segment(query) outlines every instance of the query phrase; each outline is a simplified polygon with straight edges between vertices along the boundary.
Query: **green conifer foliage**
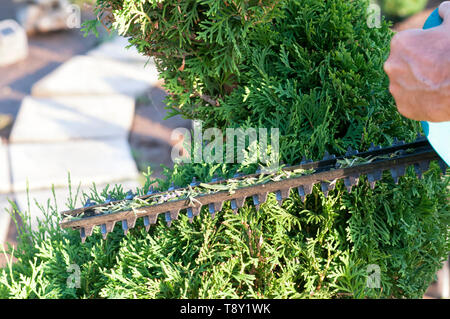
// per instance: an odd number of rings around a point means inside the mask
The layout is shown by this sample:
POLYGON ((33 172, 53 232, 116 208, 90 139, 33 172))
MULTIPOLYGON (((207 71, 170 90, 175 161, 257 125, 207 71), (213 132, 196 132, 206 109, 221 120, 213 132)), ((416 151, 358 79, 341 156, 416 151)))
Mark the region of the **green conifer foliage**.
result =
POLYGON ((230 1, 99 1, 102 6, 111 5, 114 18, 109 25, 125 36, 131 36, 131 42, 143 53, 155 57, 167 90, 170 94, 167 102, 173 113, 204 121, 203 126, 221 128, 241 126, 266 127, 278 127, 282 136, 280 148, 283 160, 290 163, 297 161, 303 155, 314 158, 323 155, 324 151, 342 153, 347 147, 366 148, 372 142, 380 144, 391 143, 393 136, 403 139, 412 139, 419 128, 417 123, 405 119, 400 116, 388 91, 388 80, 382 68, 389 52, 389 45, 392 33, 385 22, 378 28, 368 28, 367 1, 230 1))
MULTIPOLYGON (((42 208, 54 219, 34 232, 24 227, 15 255, 18 262, 0 272, 0 297, 139 298, 400 298, 421 297, 449 252, 449 177, 441 177, 435 163, 420 181, 410 167, 397 186, 387 171, 374 190, 370 189, 366 178, 362 177, 358 186, 349 195, 341 181, 326 198, 317 185, 304 204, 293 190, 280 209, 273 193, 257 213, 250 200, 235 216, 227 202, 213 220, 205 208, 192 225, 184 214, 168 228, 161 217, 156 225, 147 233, 140 220, 127 237, 122 234, 119 224, 104 242, 98 229, 82 246, 78 232, 58 229, 58 209, 50 205, 42 208), (80 288, 69 287, 67 267, 73 264, 80 266, 80 288), (380 271, 380 289, 368 286, 368 272, 373 266, 380 271)), ((384 21, 379 29, 367 27, 367 1, 359 0, 260 0, 97 0, 104 24, 131 38, 130 42, 145 54, 154 57, 169 94, 167 103, 172 113, 203 121, 204 128, 255 127, 280 127, 280 151, 283 162, 294 164, 304 155, 318 160, 326 151, 342 154, 348 146, 364 149, 372 142, 388 146, 395 137, 411 141, 419 131, 419 125, 400 116, 388 91, 388 80, 381 67, 388 54, 392 33, 384 21)), ((167 188, 172 182, 184 187, 194 176, 203 181, 210 181, 215 173, 228 178, 238 170, 244 173, 253 172, 257 165, 245 162, 240 164, 205 163, 176 165, 165 172, 167 179, 159 181, 159 188, 167 188)), ((125 192, 118 188, 87 194, 95 200, 104 201, 110 193, 116 198, 125 198, 125 192)), ((151 182, 149 178, 141 193, 146 193, 151 182)), ((75 206, 73 197, 68 205, 75 206)))

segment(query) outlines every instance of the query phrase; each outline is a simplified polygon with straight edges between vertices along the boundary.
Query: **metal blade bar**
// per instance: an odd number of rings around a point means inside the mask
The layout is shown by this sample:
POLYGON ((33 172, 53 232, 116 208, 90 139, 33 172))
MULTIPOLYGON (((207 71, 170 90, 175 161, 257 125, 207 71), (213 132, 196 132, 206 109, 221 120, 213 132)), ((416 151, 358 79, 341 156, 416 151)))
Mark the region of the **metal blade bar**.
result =
POLYGON ((83 240, 92 233, 93 226, 101 226, 103 236, 106 237, 106 233, 112 231, 115 222, 127 220, 133 221, 137 218, 144 217, 144 223, 148 231, 149 225, 155 223, 158 215, 164 212, 169 226, 173 218, 178 218, 178 212, 183 209, 187 209, 188 216, 190 220, 199 213, 201 206, 208 206, 212 215, 221 210, 224 201, 231 201, 232 210, 242 207, 245 198, 253 198, 254 205, 258 207, 266 198, 269 192, 275 193, 282 200, 288 196, 287 190, 297 188, 302 199, 309 194, 313 184, 323 183, 335 185, 336 181, 341 179, 352 178, 356 176, 372 174, 376 171, 376 175, 385 170, 398 170, 399 166, 402 170, 411 165, 420 165, 440 158, 431 147, 423 147, 412 154, 400 155, 394 158, 381 160, 345 168, 330 168, 324 171, 316 172, 311 174, 278 181, 273 181, 263 184, 250 186, 238 189, 232 194, 227 191, 222 191, 212 194, 199 195, 195 198, 198 205, 193 206, 185 199, 176 200, 141 208, 135 211, 131 210, 86 217, 76 220, 64 219, 61 223, 61 228, 79 228, 83 240), (232 207, 234 202, 236 207, 232 207))
MULTIPOLYGON (((413 149, 417 150, 422 149, 432 149, 428 141, 423 136, 414 142, 405 144, 395 144, 395 145, 383 148, 374 148, 366 152, 356 153, 358 157, 370 157, 381 156, 391 154, 397 151, 404 150, 413 149)), ((326 156, 327 159, 315 162, 311 161, 297 165, 285 167, 283 170, 289 172, 298 169, 304 169, 306 170, 313 169, 317 171, 325 171, 336 166, 337 161, 350 157, 346 156, 334 157, 326 156)), ((122 200, 118 200, 114 201, 108 201, 107 203, 92 205, 88 207, 83 207, 68 211, 61 212, 61 215, 68 216, 75 216, 85 212, 92 211, 93 209, 121 202, 122 200)), ((173 192, 173 188, 168 190, 149 195, 139 196, 138 198, 145 200, 154 197, 159 196, 173 192)), ((236 180, 243 180, 247 178, 256 177, 260 176, 260 173, 255 173, 232 178, 236 180)), ((213 185, 225 183, 227 180, 218 180, 207 183, 209 185, 213 185)), ((180 188, 182 191, 184 188, 180 188)))

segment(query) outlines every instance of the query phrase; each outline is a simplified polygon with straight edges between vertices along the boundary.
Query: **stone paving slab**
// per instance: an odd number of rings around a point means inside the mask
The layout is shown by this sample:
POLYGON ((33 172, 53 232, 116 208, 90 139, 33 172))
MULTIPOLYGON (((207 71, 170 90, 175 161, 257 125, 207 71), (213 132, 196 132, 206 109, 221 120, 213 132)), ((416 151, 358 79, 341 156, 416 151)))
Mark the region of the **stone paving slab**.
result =
POLYGON ((100 45, 96 48, 88 52, 87 55, 95 57, 106 58, 123 61, 124 62, 140 62, 145 64, 150 58, 144 56, 140 54, 134 46, 126 48, 129 44, 127 38, 119 36, 100 45))
POLYGON ((6 210, 6 209, 10 209, 11 206, 8 201, 8 197, 5 195, 0 195, 0 245, 5 242, 5 241, 7 237, 11 218, 9 214, 6 210))
POLYGON ((53 183, 57 187, 64 187, 68 185, 68 172, 70 172, 72 184, 77 186, 80 182, 84 185, 90 185, 94 182, 98 184, 127 180, 136 180, 138 173, 135 162, 131 155, 130 147, 126 139, 109 139, 105 140, 81 140, 58 143, 11 144, 10 149, 13 190, 18 192, 27 190, 27 179, 29 183, 29 190, 50 188, 53 183))
POLYGON ((113 95, 109 96, 81 96, 46 98, 27 97, 23 100, 21 109, 15 122, 10 138, 10 142, 33 142, 62 141, 74 139, 80 139, 103 138, 107 137, 126 138, 133 121, 135 104, 134 99, 127 96, 113 95))
POLYGON ((9 193, 11 189, 10 180, 9 166, 8 149, 7 145, 2 143, 1 139, 0 142, 0 194, 5 193, 9 193))
POLYGON ((149 64, 144 69, 144 63, 126 63, 109 59, 90 56, 76 56, 65 63, 53 72, 35 84, 32 89, 32 95, 38 97, 46 97, 62 95, 96 95, 123 94, 134 97, 142 95, 150 87, 158 83, 158 73, 153 64, 149 64))
MULTIPOLYGON (((62 188, 55 188, 55 195, 54 197, 51 189, 30 191, 28 194, 25 192, 16 193, 16 200, 19 210, 23 213, 28 212, 31 217, 31 225, 33 230, 36 230, 38 225, 38 220, 45 221, 45 215, 40 206, 47 212, 50 212, 50 216, 53 214, 58 214, 63 211, 68 210, 67 201, 70 196, 70 193, 68 187, 62 188), (28 209, 28 203, 30 203, 29 208, 29 212, 28 209)), ((88 186, 80 187, 80 191, 75 203, 75 207, 80 207, 84 204, 84 199, 82 195, 83 190, 88 195, 92 186, 88 186)), ((122 186, 124 190, 133 190, 135 193, 136 188, 141 186, 138 182, 134 181, 117 182, 122 186)), ((75 199, 77 187, 73 186, 72 189, 72 199, 75 199)), ((100 192, 104 189, 106 185, 96 185, 97 190, 100 192)), ((110 183, 110 189, 116 184, 117 183, 110 183)))

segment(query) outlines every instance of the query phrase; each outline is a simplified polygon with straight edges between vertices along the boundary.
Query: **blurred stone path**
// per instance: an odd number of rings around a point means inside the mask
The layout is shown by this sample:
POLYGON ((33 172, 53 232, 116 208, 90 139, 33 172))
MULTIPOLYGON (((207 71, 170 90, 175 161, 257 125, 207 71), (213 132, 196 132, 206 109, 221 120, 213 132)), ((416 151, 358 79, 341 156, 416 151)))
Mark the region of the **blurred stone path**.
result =
POLYGON ((68 172, 70 172, 72 188, 81 185, 81 190, 88 190, 94 182, 100 191, 107 184, 121 184, 125 190, 133 189, 139 186, 138 177, 139 173, 128 142, 129 132, 133 124, 136 98, 147 94, 151 87, 158 86, 158 76, 154 64, 132 49, 126 50, 127 40, 122 38, 115 38, 86 53, 72 58, 33 85, 31 91, 31 96, 26 96, 22 101, 9 137, 9 144, 3 142, 0 146, 0 243, 4 241, 7 235, 10 222, 9 216, 3 209, 10 206, 6 199, 14 200, 21 211, 28 210, 28 200, 32 201, 29 210, 32 219, 32 226, 36 227, 36 219, 43 215, 38 206, 34 204, 34 200, 45 206, 49 198, 53 198, 51 186, 55 186, 56 202, 50 201, 52 206, 57 205, 58 212, 66 209, 66 201, 69 195, 68 188, 68 172))

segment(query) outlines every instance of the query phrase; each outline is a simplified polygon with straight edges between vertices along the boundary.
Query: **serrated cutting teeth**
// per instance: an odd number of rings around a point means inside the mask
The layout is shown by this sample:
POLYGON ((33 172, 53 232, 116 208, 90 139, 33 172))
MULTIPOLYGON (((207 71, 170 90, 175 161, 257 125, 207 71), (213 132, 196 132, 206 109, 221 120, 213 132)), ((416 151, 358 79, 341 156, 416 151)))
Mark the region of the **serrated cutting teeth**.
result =
POLYGON ((112 202, 116 200, 110 196, 112 195, 108 195, 108 196, 104 203, 107 204, 112 202))
POLYGON ((190 223, 194 222, 193 221, 193 218, 199 215, 200 214, 201 206, 196 206, 194 207, 188 207, 187 210, 187 215, 190 223))
POLYGON ((192 182, 190 184, 191 187, 194 187, 200 185, 199 181, 198 183, 195 176, 194 178, 193 176, 192 182))
POLYGON ((287 189, 283 189, 276 191, 275 196, 276 194, 276 200, 277 200, 280 207, 281 207, 284 200, 289 197, 290 191, 292 189, 288 188, 287 189))
POLYGON ((397 167, 398 176, 401 177, 405 175, 406 173, 406 167, 405 165, 401 165, 397 167))
POLYGON ((165 213, 165 220, 169 228, 171 225, 173 220, 178 220, 179 210, 174 210, 165 213))
POLYGON ((397 184, 398 184, 399 177, 397 171, 397 169, 395 168, 391 168, 390 171, 391 175, 394 180, 394 183, 397 184))
POLYGON ((95 202, 91 201, 92 200, 88 198, 85 204, 84 205, 85 208, 93 206, 97 205, 96 204, 95 202))
POLYGON ((147 233, 149 230, 151 225, 156 224, 157 219, 158 215, 156 214, 151 214, 153 215, 144 216, 143 221, 144 221, 144 225, 146 229, 147 233))
POLYGON ((178 220, 179 212, 179 210, 172 210, 174 211, 170 211, 170 215, 172 220, 178 220))
POLYGON ((395 184, 399 184, 398 183, 400 177, 405 175, 406 169, 407 168, 403 165, 400 165, 396 167, 390 169, 391 175, 394 180, 395 184))
POLYGON ((128 200, 132 200, 136 195, 130 190, 129 190, 126 195, 125 199, 128 200))
POLYGON ((330 183, 328 182, 321 182, 321 189, 324 194, 325 197, 329 196, 328 195, 329 187, 330 183))
POLYGON ((352 174, 345 178, 344 179, 344 184, 347 189, 348 192, 351 193, 353 186, 357 185, 359 181, 359 174, 352 174))
POLYGON ((245 197, 241 198, 233 199, 230 201, 231 209, 232 209, 234 214, 237 214, 239 209, 243 207, 245 203, 245 197))
POLYGON ((430 161, 425 160, 427 161, 423 161, 414 164, 414 168, 415 172, 419 179, 422 179, 423 177, 423 173, 427 171, 429 169, 430 161))
POLYGON ((165 220, 166 222, 168 227, 170 227, 172 222, 171 215, 170 217, 170 212, 166 212, 165 215, 165 220))
POLYGON ((422 179, 423 175, 421 174, 423 173, 421 168, 419 164, 415 163, 414 165, 414 169, 416 174, 419 179, 422 179))
POLYGON ((105 223, 100 226, 101 227, 101 231, 103 239, 106 239, 108 233, 112 232, 112 231, 114 228, 116 221, 113 221, 105 223))
POLYGON ((86 238, 92 235, 93 230, 93 226, 91 224, 90 226, 86 226, 81 228, 80 230, 80 234, 82 242, 83 243, 85 242, 86 238))
POLYGON ((122 221, 122 228, 124 232, 124 235, 127 235, 129 230, 135 227, 136 219, 138 219, 134 216, 122 221))
POLYGON ((353 150, 351 146, 350 146, 347 148, 347 152, 345 154, 346 157, 349 157, 357 155, 359 153, 358 150, 353 150))
POLYGON ((208 206, 208 209, 210 213, 212 218, 216 217, 215 216, 216 211, 214 205, 215 207, 214 203, 210 203, 208 206))
POLYGON ((325 153, 323 159, 324 161, 334 159, 337 157, 333 154, 330 155, 328 151, 325 151, 325 153))
POLYGON ((376 145, 372 142, 368 150, 369 151, 373 151, 381 149, 381 146, 377 145, 376 145))
MULTIPOLYGON (((279 179, 275 178, 264 179, 259 183, 252 183, 236 189, 231 193, 226 191, 226 187, 218 187, 218 192, 203 192, 199 188, 200 193, 195 198, 190 197, 189 187, 198 184, 195 177, 188 188, 180 189, 175 187, 173 183, 167 191, 161 193, 150 188, 145 196, 139 196, 129 190, 122 203, 117 201, 109 194, 104 203, 97 204, 91 199, 87 199, 84 207, 61 213, 63 219, 60 225, 64 228, 79 229, 82 243, 91 235, 94 227, 99 226, 104 240, 113 229, 116 222, 120 222, 125 236, 135 226, 137 218, 142 218, 145 227, 148 232, 151 225, 156 223, 159 214, 163 214, 168 226, 178 218, 180 211, 186 209, 188 219, 191 223, 200 213, 202 206, 207 206, 213 219, 217 212, 222 210, 224 201, 230 201, 231 208, 235 214, 245 205, 246 198, 251 197, 257 211, 267 199, 268 193, 274 193, 279 205, 282 205, 284 200, 289 197, 291 188, 297 187, 300 198, 304 202, 307 195, 311 194, 315 183, 326 197, 335 187, 337 181, 342 179, 347 190, 351 192, 353 186, 357 185, 361 174, 366 176, 371 188, 375 188, 375 183, 381 179, 384 171, 389 169, 395 183, 399 183, 399 178, 405 174, 407 166, 413 165, 419 179, 428 168, 431 161, 439 160, 439 156, 432 148, 426 139, 422 138, 419 142, 410 143, 403 145, 402 141, 395 140, 396 147, 381 148, 372 144, 369 149, 373 151, 360 153, 350 148, 347 149, 347 156, 358 154, 363 159, 374 159, 376 160, 358 162, 352 161, 350 166, 335 165, 348 160, 344 157, 337 158, 327 153, 324 155, 325 162, 317 161, 313 162, 304 158, 302 163, 312 163, 298 168, 312 170, 304 174, 297 171, 298 166, 283 168, 287 172, 294 172, 294 174, 286 174, 286 178, 279 179), (152 201, 138 210, 133 210, 133 203, 128 200, 134 197, 145 200, 150 194, 152 201), (120 209, 111 214, 110 207, 115 205, 120 209)), ((447 166, 441 159, 438 164, 445 174, 447 166)), ((247 176, 254 179, 253 173, 247 176)), ((264 172, 260 174, 267 175, 271 173, 264 172)), ((221 183, 216 176, 216 180, 221 183)))
POLYGON ((255 207, 258 212, 259 209, 261 204, 265 203, 267 199, 267 193, 259 193, 261 194, 256 194, 252 196, 254 204, 255 207))
POLYGON ((325 181, 321 182, 321 189, 324 194, 325 198, 326 196, 327 198, 329 191, 334 190, 334 189, 336 185, 336 181, 329 182, 325 181))
POLYGON ((430 161, 426 160, 427 161, 423 161, 419 163, 420 167, 421 168, 423 172, 428 171, 430 166, 430 161))
POLYGON ((122 220, 122 227, 125 237, 128 234, 129 228, 127 220, 122 220))
POLYGON ((382 171, 380 170, 367 174, 368 181, 371 189, 374 189, 375 185, 377 181, 381 180, 382 176, 382 171))
POLYGON ((214 219, 215 217, 216 212, 217 212, 221 211, 223 206, 223 202, 218 202, 214 203, 210 203, 208 206, 208 208, 212 218, 214 219))
POLYGON ((106 225, 107 224, 103 224, 100 226, 103 239, 106 239, 107 234, 106 225))
POLYGON ((298 190, 299 195, 303 203, 305 200, 305 198, 306 196, 311 194, 312 192, 313 185, 311 184, 304 184, 306 185, 302 185, 297 188, 298 190))

